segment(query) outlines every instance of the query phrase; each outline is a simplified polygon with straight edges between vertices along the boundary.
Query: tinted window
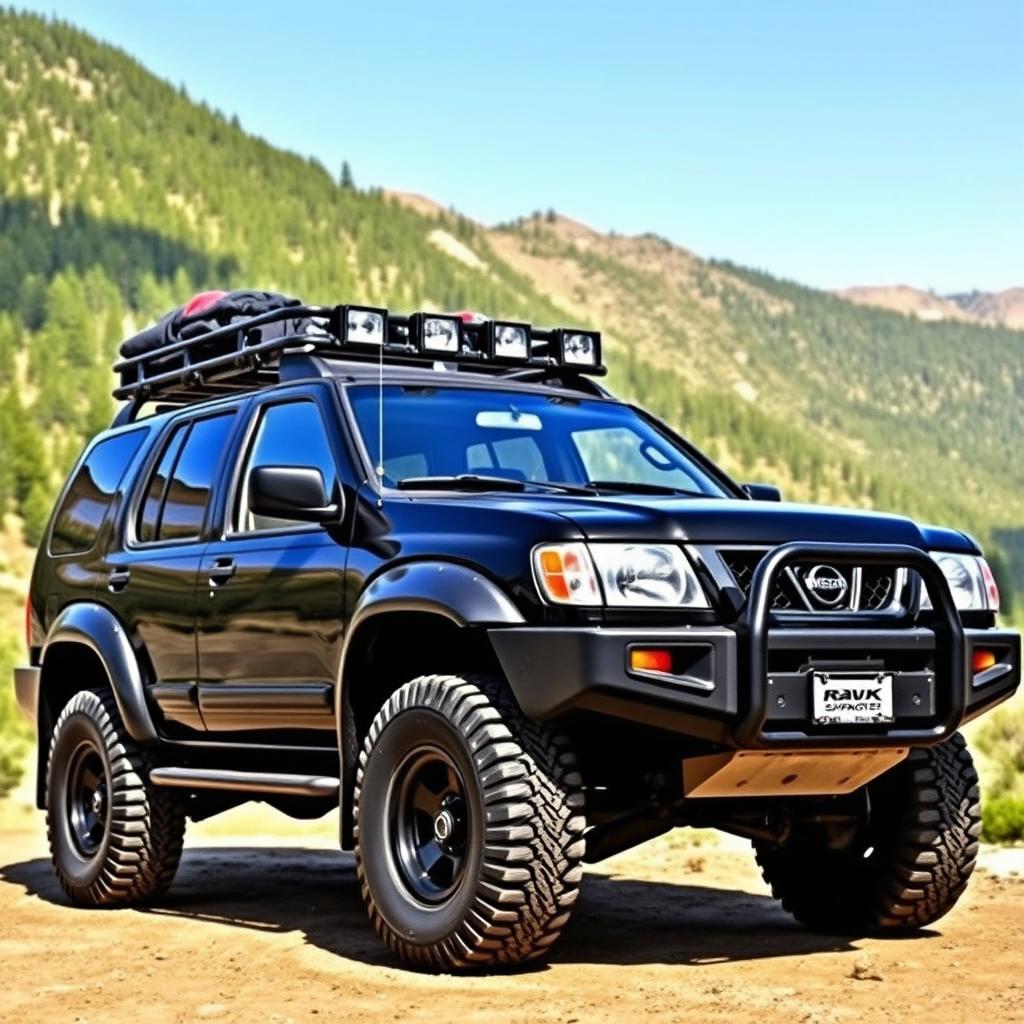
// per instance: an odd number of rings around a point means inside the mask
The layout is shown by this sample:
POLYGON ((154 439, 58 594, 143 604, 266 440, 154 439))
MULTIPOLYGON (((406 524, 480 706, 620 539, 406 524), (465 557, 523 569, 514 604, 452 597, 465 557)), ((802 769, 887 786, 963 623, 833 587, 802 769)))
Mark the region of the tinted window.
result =
POLYGON ((586 485, 593 482, 656 485, 709 496, 724 496, 725 491, 689 454, 628 406, 609 401, 527 392, 512 392, 477 388, 390 386, 383 387, 383 459, 378 451, 378 417, 381 409, 377 387, 356 386, 348 391, 364 443, 373 464, 383 464, 386 482, 393 485, 408 476, 450 476, 471 473, 529 481, 586 485))
POLYGON ((49 550, 54 554, 63 554, 88 551, 95 541, 101 524, 129 464, 139 449, 146 432, 141 430, 117 435, 101 441, 93 447, 76 472, 54 521, 49 550))
POLYGON ((499 438, 487 444, 480 443, 472 445, 467 449, 467 465, 470 472, 493 475, 496 469, 505 471, 499 475, 519 477, 524 480, 548 480, 549 476, 540 448, 532 436, 499 438))
POLYGON ((255 468, 266 466, 302 466, 315 467, 321 472, 328 495, 335 493, 338 483, 336 466, 319 409, 312 401, 298 401, 264 407, 242 476, 243 482, 236 521, 236 528, 244 533, 256 530, 277 529, 298 525, 295 521, 254 515, 248 508, 247 483, 249 473, 255 468))
POLYGON ((174 430, 150 479, 146 492, 146 496, 139 513, 137 528, 138 541, 145 543, 157 540, 161 509, 173 467, 190 425, 186 423, 179 426, 174 430))
POLYGON ((630 426, 613 427, 609 426, 573 432, 571 436, 590 480, 611 481, 695 489, 699 481, 685 468, 674 462, 664 448, 651 444, 647 437, 630 426))
POLYGON ((182 540, 199 538, 210 493, 234 417, 232 413, 200 420, 193 423, 183 444, 168 487, 156 535, 158 540, 182 540))

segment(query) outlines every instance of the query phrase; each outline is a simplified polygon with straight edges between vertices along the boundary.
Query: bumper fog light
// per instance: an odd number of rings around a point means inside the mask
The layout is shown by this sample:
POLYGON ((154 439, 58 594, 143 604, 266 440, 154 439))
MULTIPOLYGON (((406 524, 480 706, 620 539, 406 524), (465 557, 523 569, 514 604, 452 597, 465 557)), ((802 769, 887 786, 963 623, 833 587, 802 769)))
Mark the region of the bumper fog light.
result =
POLYGON ((629 654, 630 668, 635 671, 656 672, 671 674, 672 670, 672 657, 670 651, 662 649, 655 649, 633 648, 629 654))

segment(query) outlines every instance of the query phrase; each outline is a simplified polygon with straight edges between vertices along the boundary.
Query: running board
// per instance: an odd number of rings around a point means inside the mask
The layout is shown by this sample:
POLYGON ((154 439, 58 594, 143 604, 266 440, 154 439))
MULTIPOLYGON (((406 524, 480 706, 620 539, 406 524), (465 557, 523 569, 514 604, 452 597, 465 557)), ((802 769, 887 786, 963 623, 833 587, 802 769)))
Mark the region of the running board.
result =
POLYGON ((155 785, 174 788, 195 789, 206 789, 312 797, 337 797, 340 789, 339 779, 335 777, 234 771, 213 769, 161 767, 150 770, 150 781, 155 785))

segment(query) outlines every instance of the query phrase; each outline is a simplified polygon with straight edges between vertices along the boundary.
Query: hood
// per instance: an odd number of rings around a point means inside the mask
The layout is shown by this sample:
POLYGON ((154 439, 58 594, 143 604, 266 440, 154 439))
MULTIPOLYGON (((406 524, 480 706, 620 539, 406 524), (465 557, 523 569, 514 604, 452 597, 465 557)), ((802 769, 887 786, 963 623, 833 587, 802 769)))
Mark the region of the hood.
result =
POLYGON ((908 518, 890 514, 824 506, 723 499, 694 499, 645 495, 578 497, 542 494, 519 495, 465 494, 413 498, 414 504, 446 504, 454 514, 470 514, 470 509, 491 512, 493 529, 506 514, 541 515, 550 522, 553 514, 572 523, 587 539, 615 541, 672 541, 679 543, 773 546, 792 541, 876 544, 903 544, 926 550, 977 552, 977 546, 962 533, 937 527, 921 526, 908 518))
POLYGON ((932 527, 923 528, 908 518, 890 514, 824 506, 732 500, 653 499, 645 496, 642 503, 615 499, 613 505, 596 508, 590 501, 560 511, 578 524, 589 540, 665 539, 685 543, 776 545, 792 541, 867 544, 901 544, 926 549, 972 551, 975 547, 959 532, 932 527))

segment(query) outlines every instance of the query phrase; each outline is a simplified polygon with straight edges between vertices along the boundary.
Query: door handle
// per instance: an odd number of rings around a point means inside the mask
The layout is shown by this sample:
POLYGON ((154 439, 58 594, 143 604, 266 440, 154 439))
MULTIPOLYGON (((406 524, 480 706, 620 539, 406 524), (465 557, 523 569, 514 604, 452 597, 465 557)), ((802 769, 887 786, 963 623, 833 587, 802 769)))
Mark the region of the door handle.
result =
POLYGON ((228 583, 234 575, 236 571, 236 564, 234 558, 224 557, 222 558, 216 558, 209 571, 209 583, 211 587, 222 586, 228 583))
POLYGON ((131 577, 131 572, 127 569, 115 569, 109 573, 107 586, 109 591, 115 593, 123 591, 127 586, 131 577))

